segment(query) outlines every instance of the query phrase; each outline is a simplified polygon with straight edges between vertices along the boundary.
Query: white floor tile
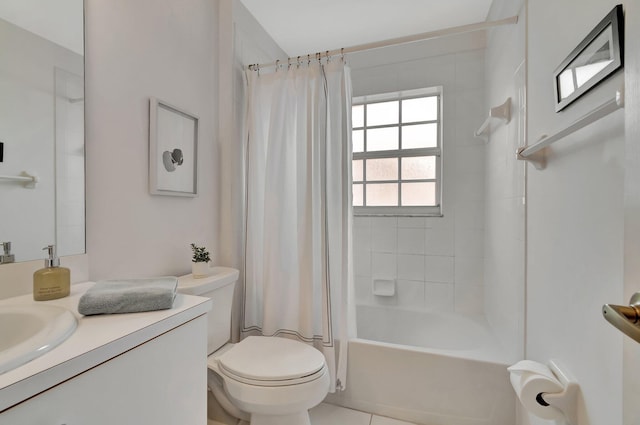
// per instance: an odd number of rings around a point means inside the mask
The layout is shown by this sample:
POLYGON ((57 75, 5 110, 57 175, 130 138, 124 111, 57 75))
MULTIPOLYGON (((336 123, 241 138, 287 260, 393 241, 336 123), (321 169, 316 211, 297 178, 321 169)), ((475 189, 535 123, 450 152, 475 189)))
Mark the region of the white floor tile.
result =
POLYGON ((321 404, 309 410, 311 423, 313 425, 370 425, 371 419, 371 414, 345 408, 325 403, 321 403, 321 404))
POLYGON ((411 423, 393 419, 379 416, 373 415, 372 420, 370 425, 413 425, 411 423))

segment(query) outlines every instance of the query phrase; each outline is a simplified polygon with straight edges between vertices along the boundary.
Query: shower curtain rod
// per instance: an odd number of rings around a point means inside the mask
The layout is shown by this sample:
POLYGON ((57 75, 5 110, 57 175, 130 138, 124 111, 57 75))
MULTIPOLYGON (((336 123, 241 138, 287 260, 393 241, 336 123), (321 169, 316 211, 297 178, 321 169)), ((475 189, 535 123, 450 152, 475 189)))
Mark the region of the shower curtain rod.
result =
POLYGON ((302 59, 310 60, 320 57, 327 57, 369 50, 421 41, 438 38, 446 36, 461 34, 483 30, 504 25, 516 24, 518 21, 518 15, 494 21, 482 22, 447 28, 439 30, 385 40, 377 42, 368 43, 344 48, 310 54, 303 56, 291 57, 284 61, 278 60, 271 63, 247 65, 247 69, 252 70, 277 66, 286 63, 296 64, 302 59))

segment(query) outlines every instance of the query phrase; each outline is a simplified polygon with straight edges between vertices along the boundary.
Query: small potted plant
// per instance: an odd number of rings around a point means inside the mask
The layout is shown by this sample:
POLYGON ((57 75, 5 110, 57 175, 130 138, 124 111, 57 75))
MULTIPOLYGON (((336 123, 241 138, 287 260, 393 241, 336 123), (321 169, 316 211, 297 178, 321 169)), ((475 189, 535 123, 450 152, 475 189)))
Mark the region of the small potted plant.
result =
POLYGON ((193 252, 192 261, 192 274, 194 278, 202 278, 208 276, 210 273, 210 269, 209 265, 210 261, 210 254, 206 247, 199 247, 192 243, 191 242, 191 247, 193 252))

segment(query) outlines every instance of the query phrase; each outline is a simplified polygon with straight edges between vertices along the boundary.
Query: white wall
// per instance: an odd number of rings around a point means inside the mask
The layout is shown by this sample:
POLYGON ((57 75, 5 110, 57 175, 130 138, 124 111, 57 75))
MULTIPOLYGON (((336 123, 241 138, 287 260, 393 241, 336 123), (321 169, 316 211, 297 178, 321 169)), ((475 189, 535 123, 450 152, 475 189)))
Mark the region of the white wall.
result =
POLYGON ((354 221, 354 260, 357 303, 392 305, 411 308, 429 308, 468 313, 483 313, 484 175, 484 142, 472 135, 484 120, 484 55, 485 39, 483 33, 475 33, 348 55, 347 60, 352 69, 353 92, 355 96, 443 85, 443 217, 413 218, 379 217, 356 217, 354 221), (397 294, 393 297, 379 297, 372 294, 372 279, 397 279, 397 294))
MULTIPOLYGON (((622 283, 623 257, 623 213, 624 111, 619 111, 554 144, 549 150, 547 169, 539 171, 527 165, 527 296, 526 357, 541 362, 554 358, 560 360, 580 383, 579 425, 622 424, 622 335, 611 327, 602 317, 601 308, 604 303, 623 300, 622 283)), ((611 97, 622 81, 623 74, 619 72, 560 113, 554 113, 552 77, 554 70, 573 49, 617 2, 608 0, 568 0, 560 2, 552 0, 528 1, 528 141, 535 141, 543 134, 550 134, 611 97)), ((543 424, 547 422, 523 414, 522 423, 543 424)))
POLYGON ((176 275, 190 273, 191 242, 209 247, 216 263, 218 242, 216 225, 219 215, 217 171, 221 160, 216 149, 217 129, 217 38, 218 3, 210 0, 112 0, 108 1, 86 0, 86 54, 87 248, 90 260, 90 278, 95 279, 131 276, 176 275), (199 196, 195 198, 152 196, 148 190, 148 147, 149 99, 153 96, 199 116, 198 177, 199 196))
POLYGON ((524 145, 526 69, 525 60, 526 32, 526 15, 523 0, 494 0, 488 20, 494 20, 519 15, 518 24, 498 27, 490 31, 488 37, 485 70, 487 97, 486 110, 502 104, 507 98, 511 98, 511 122, 494 122, 486 148, 485 208, 484 275, 486 317, 502 346, 506 361, 514 362, 524 357, 524 314, 525 208, 524 201, 525 179, 525 163, 516 159, 515 153, 518 147, 524 145))

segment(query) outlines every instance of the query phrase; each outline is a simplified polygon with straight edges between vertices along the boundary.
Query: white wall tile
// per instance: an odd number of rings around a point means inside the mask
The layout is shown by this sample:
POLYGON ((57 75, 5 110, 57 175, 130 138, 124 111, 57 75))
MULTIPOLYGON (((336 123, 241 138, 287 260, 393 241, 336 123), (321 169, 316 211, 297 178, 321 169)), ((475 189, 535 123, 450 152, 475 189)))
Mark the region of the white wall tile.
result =
POLYGON ((371 252, 365 251, 354 251, 353 255, 354 267, 354 274, 357 276, 371 276, 372 268, 372 256, 371 252))
POLYGON ((356 304, 368 304, 372 303, 372 288, 371 284, 372 280, 370 277, 364 276, 355 276, 354 280, 355 292, 355 298, 356 304))
POLYGON ((450 256, 424 256, 424 279, 431 282, 437 282, 454 283, 454 257, 450 256))
POLYGON ((455 258, 455 272, 454 276, 456 285, 482 285, 484 278, 484 261, 482 258, 474 257, 461 257, 459 256, 455 258))
POLYGON ((384 253, 380 253, 374 252, 372 255, 371 273, 373 278, 395 279, 397 271, 397 260, 395 254, 384 253))
POLYGON ((484 231, 475 229, 456 229, 455 236, 455 255, 463 257, 484 257, 484 231))
POLYGON ((425 232, 423 228, 419 229, 411 228, 398 228, 397 233, 397 252, 400 254, 424 254, 425 248, 425 232))
POLYGON ((444 226, 439 226, 425 229, 425 249, 424 253, 427 255, 454 255, 454 249, 455 243, 453 226, 446 225, 444 226))
POLYGON ((425 308, 425 283, 421 281, 403 280, 399 279, 396 283, 398 306, 409 308, 425 308))
POLYGON ((372 229, 372 251, 376 252, 380 252, 393 253, 397 252, 397 229, 395 226, 391 227, 374 226, 372 229))
POLYGON ((424 281, 424 261, 425 257, 421 255, 407 255, 403 254, 397 256, 397 275, 398 279, 415 280, 424 281))
POLYGON ((398 217, 397 226, 399 228, 426 228, 426 217, 398 217))
POLYGON ((397 217, 371 217, 371 224, 373 228, 386 227, 397 227, 397 223, 398 221, 397 217))
POLYGON ((370 227, 353 227, 353 251, 371 251, 372 247, 372 231, 370 227))
POLYGON ((425 282, 425 306, 428 308, 443 311, 448 311, 450 312, 454 310, 454 285, 449 283, 445 283, 425 282))

